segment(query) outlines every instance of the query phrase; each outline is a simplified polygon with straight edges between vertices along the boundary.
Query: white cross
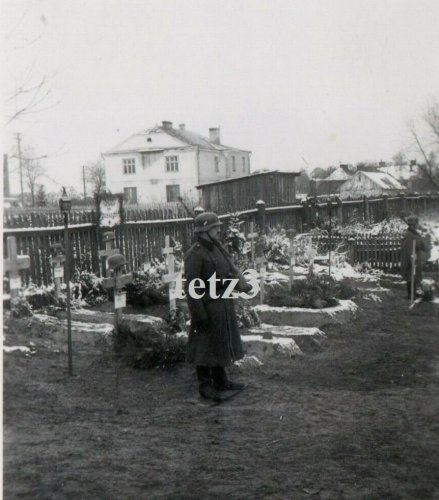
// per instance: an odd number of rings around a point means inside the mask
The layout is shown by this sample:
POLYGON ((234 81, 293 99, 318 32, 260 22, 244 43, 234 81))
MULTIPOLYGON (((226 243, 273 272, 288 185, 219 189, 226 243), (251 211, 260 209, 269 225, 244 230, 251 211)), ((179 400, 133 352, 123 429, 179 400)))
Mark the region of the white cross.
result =
POLYGON ((108 232, 104 234, 105 246, 105 250, 100 250, 98 254, 100 255, 98 256, 105 258, 105 274, 107 274, 108 268, 108 257, 120 253, 120 250, 116 248, 112 248, 114 247, 115 236, 113 232, 108 232))
POLYGON ((165 238, 165 248, 162 249, 162 252, 165 257, 167 272, 167 274, 163 275, 162 278, 163 282, 169 284, 169 297, 170 311, 171 313, 176 310, 176 300, 175 295, 176 281, 177 277, 180 273, 175 271, 175 264, 174 249, 170 245, 170 238, 168 234, 165 238))
POLYGON ((255 244, 254 240, 258 238, 259 234, 257 234, 259 233, 254 231, 254 223, 250 221, 250 233, 248 233, 247 238, 250 239, 251 253, 251 261, 253 265, 255 260, 255 258, 254 260, 255 244))
POLYGON ((256 258, 256 264, 259 268, 260 282, 260 303, 263 304, 265 295, 264 282, 264 278, 266 271, 266 264, 267 260, 265 256, 266 255, 262 255, 256 258))
POLYGON ((15 236, 7 236, 7 249, 8 257, 3 262, 3 268, 6 273, 7 271, 9 275, 10 295, 12 299, 19 295, 19 290, 21 287, 21 278, 18 270, 28 269, 30 266, 30 257, 26 255, 17 255, 17 242, 15 236))
POLYGON ((294 238, 296 231, 293 229, 287 230, 287 234, 289 238, 289 247, 288 251, 290 258, 289 281, 290 279, 290 287, 291 289, 293 285, 294 275, 294 269, 296 252, 294 242, 294 238))

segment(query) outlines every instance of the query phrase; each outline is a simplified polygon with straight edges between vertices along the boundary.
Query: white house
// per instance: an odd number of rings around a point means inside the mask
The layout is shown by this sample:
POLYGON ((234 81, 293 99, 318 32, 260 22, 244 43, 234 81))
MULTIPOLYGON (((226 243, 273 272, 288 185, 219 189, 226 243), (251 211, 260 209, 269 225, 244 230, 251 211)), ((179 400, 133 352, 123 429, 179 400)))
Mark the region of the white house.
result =
POLYGON ((124 193, 130 203, 169 202, 178 201, 178 196, 190 200, 198 200, 199 194, 194 186, 250 174, 250 151, 235 148, 221 144, 219 128, 209 128, 209 138, 187 130, 184 124, 180 124, 178 128, 173 127, 172 122, 164 121, 161 125, 134 134, 117 146, 103 154, 105 164, 106 186, 113 193, 124 193))
POLYGON ((364 197, 362 196, 370 197, 386 195, 393 196, 405 191, 407 189, 396 179, 387 173, 363 171, 358 170, 351 178, 347 180, 339 187, 340 197, 342 199, 356 199, 364 197))

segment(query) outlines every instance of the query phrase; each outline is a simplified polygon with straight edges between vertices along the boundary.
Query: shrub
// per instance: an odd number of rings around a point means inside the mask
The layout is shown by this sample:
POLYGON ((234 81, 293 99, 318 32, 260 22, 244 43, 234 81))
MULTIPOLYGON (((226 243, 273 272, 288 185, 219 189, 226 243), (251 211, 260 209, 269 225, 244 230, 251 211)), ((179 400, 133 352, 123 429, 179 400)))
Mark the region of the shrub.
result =
POLYGON ((142 335, 137 335, 127 330, 120 328, 116 334, 114 340, 114 346, 116 353, 120 355, 129 366, 140 369, 155 368, 169 368, 185 360, 186 354, 186 339, 177 335, 174 330, 174 326, 166 322, 159 334, 153 338, 142 335))
POLYGON ((278 227, 270 229, 268 234, 265 238, 265 255, 268 260, 275 263, 284 265, 288 265, 290 262, 289 252, 288 254, 290 242, 285 229, 278 226, 278 227))
POLYGON ((127 304, 135 306, 143 306, 167 304, 168 300, 167 286, 163 283, 162 278, 163 274, 165 274, 165 269, 154 266, 150 266, 143 272, 137 272, 133 273, 133 282, 126 286, 127 298, 127 304))
POLYGON ((281 289, 274 289, 268 296, 267 301, 269 305, 277 307, 298 307, 318 309, 329 307, 333 307, 339 304, 339 299, 343 300, 353 298, 356 294, 357 290, 352 284, 343 282, 339 283, 325 275, 319 275, 309 272, 307 279, 295 281, 289 292, 281 289))
POLYGON ((249 328, 260 325, 260 320, 256 312, 253 310, 248 302, 243 300, 237 300, 235 308, 239 327, 242 328, 249 328))
POLYGON ((29 317, 33 315, 32 309, 28 301, 22 295, 11 300, 11 313, 12 317, 17 318, 29 317))
POLYGON ((225 232, 224 246, 232 257, 236 265, 241 268, 247 266, 250 258, 251 249, 250 244, 246 239, 245 235, 241 230, 241 226, 244 222, 239 220, 238 212, 233 214, 231 214, 229 222, 225 232))
POLYGON ((71 295, 73 300, 80 301, 85 301, 87 305, 98 305, 108 300, 108 296, 102 284, 102 279, 93 273, 86 271, 80 271, 76 270, 72 277, 72 284, 71 295))

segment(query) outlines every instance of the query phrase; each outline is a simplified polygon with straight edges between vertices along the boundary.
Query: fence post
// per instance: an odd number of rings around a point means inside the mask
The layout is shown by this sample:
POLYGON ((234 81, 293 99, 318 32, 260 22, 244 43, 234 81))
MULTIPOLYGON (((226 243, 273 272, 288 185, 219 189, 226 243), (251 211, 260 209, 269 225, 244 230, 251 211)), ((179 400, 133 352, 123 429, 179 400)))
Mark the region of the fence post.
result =
POLYGON ((258 224, 261 229, 261 234, 265 234, 265 212, 266 206, 264 201, 259 199, 256 203, 256 207, 258 212, 257 216, 258 220, 258 224))
POLYGON ((388 220, 389 213, 388 208, 388 195, 383 195, 383 211, 384 219, 388 220))
POLYGON ((368 223, 370 222, 370 218, 369 203, 368 199, 364 194, 363 199, 363 213, 364 221, 368 223))
POLYGON ((301 216, 302 222, 301 227, 301 232, 305 233, 308 229, 309 213, 309 209, 308 200, 306 199, 302 201, 302 218, 301 216))
POLYGON ((354 250, 355 239, 352 237, 351 236, 348 240, 348 245, 349 251, 348 249, 349 261, 352 266, 353 266, 355 262, 355 248, 354 250))
POLYGON ((337 198, 338 210, 338 218, 341 226, 342 224, 343 226, 344 220, 343 207, 343 203, 341 199, 339 198, 337 198))
POLYGON ((407 210, 407 200, 404 193, 402 193, 400 194, 401 204, 401 211, 404 213, 402 214, 406 214, 407 210))

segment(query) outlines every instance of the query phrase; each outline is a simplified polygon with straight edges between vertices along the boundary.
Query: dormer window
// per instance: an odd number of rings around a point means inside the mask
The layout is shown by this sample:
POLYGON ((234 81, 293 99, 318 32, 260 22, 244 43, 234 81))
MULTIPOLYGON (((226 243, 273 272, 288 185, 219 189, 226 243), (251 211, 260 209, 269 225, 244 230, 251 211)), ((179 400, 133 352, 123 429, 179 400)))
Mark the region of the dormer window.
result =
POLYGON ((152 140, 149 136, 147 139, 147 142, 152 142, 152 140))

